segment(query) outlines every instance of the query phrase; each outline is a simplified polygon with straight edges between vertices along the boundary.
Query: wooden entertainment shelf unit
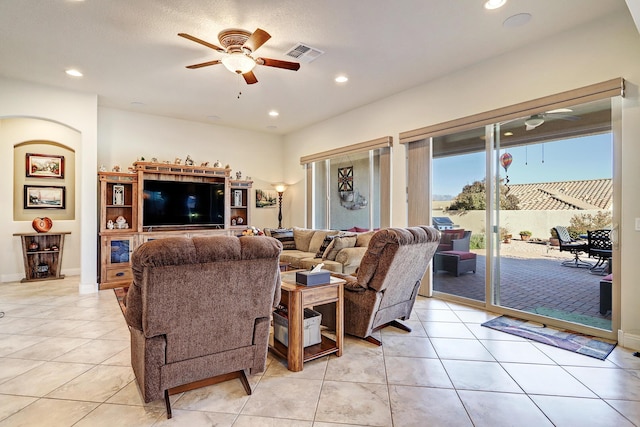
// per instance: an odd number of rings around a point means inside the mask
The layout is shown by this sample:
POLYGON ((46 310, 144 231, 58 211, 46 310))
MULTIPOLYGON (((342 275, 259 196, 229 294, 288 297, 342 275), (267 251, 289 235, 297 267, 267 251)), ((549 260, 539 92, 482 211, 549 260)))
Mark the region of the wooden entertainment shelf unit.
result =
POLYGON ((99 172, 100 196, 99 232, 100 240, 100 290, 130 285, 133 278, 131 266, 131 253, 141 244, 154 239, 178 236, 232 235, 246 228, 250 224, 250 207, 249 200, 252 181, 230 179, 231 168, 203 167, 138 161, 134 163, 134 170, 130 172, 99 172), (202 225, 148 226, 143 225, 144 213, 144 180, 191 182, 200 183, 224 183, 224 224, 213 226, 202 225), (125 221, 116 221, 121 216, 125 221))

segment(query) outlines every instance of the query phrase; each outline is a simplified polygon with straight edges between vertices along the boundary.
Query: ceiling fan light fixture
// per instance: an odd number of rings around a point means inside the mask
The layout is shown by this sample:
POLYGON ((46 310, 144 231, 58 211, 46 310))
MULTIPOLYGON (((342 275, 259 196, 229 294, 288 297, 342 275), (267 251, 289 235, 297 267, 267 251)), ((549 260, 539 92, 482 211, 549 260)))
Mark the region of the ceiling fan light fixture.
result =
POLYGON ((506 0, 487 0, 484 4, 485 9, 491 10, 499 8, 503 6, 506 2, 506 0))
POLYGON ((233 73, 242 74, 249 73, 247 72, 252 71, 256 64, 255 60, 249 56, 243 53, 238 52, 229 54, 222 58, 221 61, 226 68, 233 73))
POLYGON ((544 120, 541 116, 537 115, 534 115, 524 121, 526 126, 534 128, 543 124, 544 120))

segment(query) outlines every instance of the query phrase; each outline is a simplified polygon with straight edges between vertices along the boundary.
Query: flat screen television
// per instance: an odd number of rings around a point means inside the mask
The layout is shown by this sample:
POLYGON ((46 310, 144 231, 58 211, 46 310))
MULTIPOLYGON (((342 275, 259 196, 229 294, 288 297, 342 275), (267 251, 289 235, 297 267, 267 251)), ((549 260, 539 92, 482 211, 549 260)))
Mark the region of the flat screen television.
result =
POLYGON ((224 226, 225 220, 225 186, 223 182, 209 183, 174 181, 145 180, 143 188, 143 226, 224 226))

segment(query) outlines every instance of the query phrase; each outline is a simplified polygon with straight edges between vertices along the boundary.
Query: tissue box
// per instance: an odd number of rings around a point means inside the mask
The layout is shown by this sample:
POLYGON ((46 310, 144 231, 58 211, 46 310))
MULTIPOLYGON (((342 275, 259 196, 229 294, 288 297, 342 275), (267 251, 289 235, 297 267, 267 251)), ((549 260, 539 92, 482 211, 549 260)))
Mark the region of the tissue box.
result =
MULTIPOLYGON (((303 346, 306 347, 313 345, 319 344, 321 340, 320 326, 321 322, 321 313, 305 307, 304 311, 303 340, 303 346)), ((288 347, 288 319, 285 312, 284 314, 274 310, 273 316, 274 324, 274 338, 288 347)))
POLYGON ((305 271, 300 271, 296 272, 296 283, 302 285, 311 286, 330 283, 330 271, 326 270, 321 270, 317 272, 305 271))

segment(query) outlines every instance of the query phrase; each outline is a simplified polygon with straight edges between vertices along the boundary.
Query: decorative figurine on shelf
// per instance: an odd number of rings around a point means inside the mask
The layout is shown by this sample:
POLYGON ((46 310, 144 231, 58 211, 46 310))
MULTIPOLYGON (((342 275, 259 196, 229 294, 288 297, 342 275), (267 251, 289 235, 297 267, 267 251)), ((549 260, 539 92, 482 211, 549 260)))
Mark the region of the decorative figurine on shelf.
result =
POLYGON ((107 229, 114 229, 114 224, 113 220, 108 220, 106 225, 107 229))
POLYGON ((228 163, 225 167, 225 169, 230 169, 230 165, 228 163))
POLYGON ((237 223, 236 218, 232 218, 231 221, 231 226, 236 226, 237 223))
POLYGON ((194 162, 190 156, 191 155, 187 155, 185 161, 185 165, 188 166, 194 166, 194 162))
POLYGON ((238 216, 236 221, 238 225, 242 225, 244 221, 244 219, 242 217, 238 216))
POLYGON ((203 167, 207 167, 209 166, 209 162, 208 161, 206 162, 202 162, 200 166, 203 167))
POLYGON ((237 171, 236 174, 236 176, 237 180, 241 180, 242 175, 241 171, 237 171))
POLYGON ((214 163, 213 167, 217 168, 221 168, 222 166, 221 162, 218 160, 214 163))
POLYGON ((179 165, 182 163, 182 159, 178 157, 176 157, 174 161, 174 164, 179 165))
POLYGON ((245 179, 245 180, 250 181, 251 181, 252 177, 251 179, 251 176, 247 176, 245 179))
POLYGON ((118 165, 114 165, 112 169, 112 172, 120 172, 120 166, 118 165))
POLYGON ((37 251, 39 247, 38 243, 34 240, 29 244, 28 249, 30 251, 37 251))
POLYGON ((102 172, 106 172, 106 166, 102 165, 99 167, 99 171, 102 172))

